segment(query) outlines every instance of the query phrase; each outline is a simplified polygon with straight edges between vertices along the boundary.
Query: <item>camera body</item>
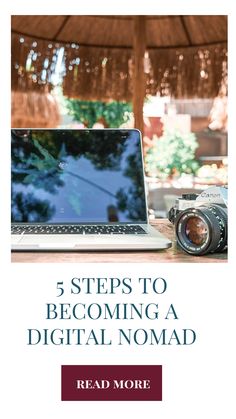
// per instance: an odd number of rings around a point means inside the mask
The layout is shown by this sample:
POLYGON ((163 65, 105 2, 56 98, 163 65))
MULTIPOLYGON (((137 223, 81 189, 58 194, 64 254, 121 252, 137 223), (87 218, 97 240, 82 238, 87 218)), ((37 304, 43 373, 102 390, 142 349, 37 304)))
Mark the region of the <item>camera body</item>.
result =
POLYGON ((205 190, 200 194, 185 194, 176 200, 175 206, 170 209, 168 216, 169 220, 174 224, 177 242, 180 247, 186 252, 193 255, 203 255, 208 253, 221 252, 227 249, 227 239, 228 219, 227 214, 228 200, 227 187, 220 187, 214 186, 205 190))

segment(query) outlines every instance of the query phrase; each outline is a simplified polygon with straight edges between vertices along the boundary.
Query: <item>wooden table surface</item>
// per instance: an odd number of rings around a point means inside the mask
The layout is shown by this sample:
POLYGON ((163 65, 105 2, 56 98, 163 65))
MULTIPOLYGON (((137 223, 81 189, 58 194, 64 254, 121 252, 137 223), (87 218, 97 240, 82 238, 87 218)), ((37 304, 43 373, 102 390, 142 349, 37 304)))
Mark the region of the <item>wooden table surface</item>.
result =
POLYGON ((211 254, 203 256, 192 256, 185 253, 177 248, 174 238, 174 233, 172 224, 167 219, 160 219, 152 221, 152 225, 155 227, 168 238, 172 240, 173 244, 172 247, 166 250, 150 251, 122 251, 90 252, 72 252, 74 251, 66 252, 12 252, 12 262, 23 263, 46 263, 50 262, 59 263, 80 263, 90 263, 94 262, 99 263, 109 263, 113 262, 118 263, 120 262, 125 263, 141 262, 146 263, 199 263, 222 263, 227 262, 227 253, 225 252, 218 254, 211 254))

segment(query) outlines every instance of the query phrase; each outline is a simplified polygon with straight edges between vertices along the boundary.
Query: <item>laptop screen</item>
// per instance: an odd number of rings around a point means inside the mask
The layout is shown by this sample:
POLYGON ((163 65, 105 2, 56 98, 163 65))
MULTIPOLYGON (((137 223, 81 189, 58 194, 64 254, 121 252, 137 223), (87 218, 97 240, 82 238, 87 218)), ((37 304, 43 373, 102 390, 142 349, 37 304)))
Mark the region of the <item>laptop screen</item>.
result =
POLYGON ((41 223, 146 223, 146 205, 140 133, 136 130, 86 130, 40 129, 20 130, 12 130, 12 222, 41 223))

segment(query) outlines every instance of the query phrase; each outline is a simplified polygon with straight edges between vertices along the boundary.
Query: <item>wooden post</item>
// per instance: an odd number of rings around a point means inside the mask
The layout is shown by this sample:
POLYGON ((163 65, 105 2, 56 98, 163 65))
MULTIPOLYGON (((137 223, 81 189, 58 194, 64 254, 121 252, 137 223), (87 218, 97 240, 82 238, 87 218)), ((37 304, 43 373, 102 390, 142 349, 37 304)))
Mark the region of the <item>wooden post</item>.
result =
POLYGON ((144 56, 146 48, 146 20, 145 16, 140 16, 136 15, 138 16, 134 16, 134 36, 133 40, 134 56, 134 68, 133 91, 133 103, 134 119, 135 123, 134 127, 140 130, 143 135, 144 122, 143 124, 143 109, 145 94, 146 83, 146 79, 144 71, 144 56))

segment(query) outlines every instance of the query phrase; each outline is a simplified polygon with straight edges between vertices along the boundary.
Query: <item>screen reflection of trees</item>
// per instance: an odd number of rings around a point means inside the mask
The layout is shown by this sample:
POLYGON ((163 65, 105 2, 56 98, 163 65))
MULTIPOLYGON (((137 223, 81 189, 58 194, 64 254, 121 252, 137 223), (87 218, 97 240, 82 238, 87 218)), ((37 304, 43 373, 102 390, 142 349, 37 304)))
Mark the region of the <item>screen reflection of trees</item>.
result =
MULTIPOLYGON (((139 141, 129 138, 129 131, 122 131, 122 138, 120 131, 94 130, 91 136, 91 131, 55 130, 28 130, 23 137, 22 132, 12 130, 12 184, 33 185, 36 191, 42 189, 54 195, 58 193, 59 188, 64 186, 62 174, 63 159, 70 155, 76 160, 83 156, 92 163, 95 168, 100 171, 106 170, 119 171, 122 157, 128 146, 129 141, 134 141, 131 149, 132 153, 128 152, 123 167, 122 175, 131 180, 129 188, 120 187, 114 196, 116 202, 116 206, 120 212, 125 213, 130 222, 146 221, 146 214, 143 179, 142 164, 139 141)), ((47 222, 55 212, 54 206, 47 200, 43 200, 31 193, 25 193, 21 192, 12 192, 12 219, 16 222, 47 222)), ((85 182, 90 182, 78 174, 68 173, 81 179, 85 182)))
POLYGON ((32 193, 23 194, 21 191, 17 193, 13 192, 12 201, 12 218, 20 222, 37 222, 40 216, 41 222, 47 222, 47 220, 51 218, 54 213, 55 209, 50 204, 48 200, 37 199, 32 193))

